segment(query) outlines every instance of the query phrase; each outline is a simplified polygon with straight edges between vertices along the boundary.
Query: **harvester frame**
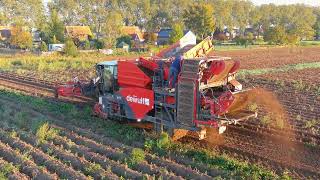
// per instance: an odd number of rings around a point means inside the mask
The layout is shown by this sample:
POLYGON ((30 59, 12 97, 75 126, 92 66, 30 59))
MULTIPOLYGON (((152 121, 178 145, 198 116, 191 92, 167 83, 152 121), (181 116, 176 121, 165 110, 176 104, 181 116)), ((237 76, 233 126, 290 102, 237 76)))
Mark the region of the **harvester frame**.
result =
POLYGON ((242 92, 242 85, 235 78, 236 72, 239 68, 239 61, 234 61, 226 62, 231 58, 219 57, 207 57, 207 55, 213 48, 212 39, 209 37, 197 45, 194 41, 184 44, 184 47, 179 47, 179 43, 176 43, 159 53, 157 57, 145 58, 141 57, 134 60, 120 60, 103 62, 96 64, 97 78, 92 79, 89 84, 83 84, 78 81, 74 82, 72 88, 72 82, 57 88, 57 94, 64 96, 77 95, 81 94, 88 95, 97 95, 99 100, 94 107, 95 114, 101 117, 116 120, 128 119, 135 122, 149 122, 154 124, 154 129, 158 132, 166 131, 173 135, 176 130, 182 131, 183 136, 188 131, 193 131, 198 133, 199 140, 206 137, 206 128, 219 128, 219 132, 223 132, 226 128, 226 124, 235 124, 240 121, 256 116, 257 114, 253 112, 242 113, 242 117, 236 118, 227 118, 227 113, 234 100, 233 94, 242 92), (181 64, 181 70, 177 84, 174 91, 169 87, 170 80, 168 76, 169 72, 170 58, 174 56, 178 54, 183 55, 184 58, 181 64))

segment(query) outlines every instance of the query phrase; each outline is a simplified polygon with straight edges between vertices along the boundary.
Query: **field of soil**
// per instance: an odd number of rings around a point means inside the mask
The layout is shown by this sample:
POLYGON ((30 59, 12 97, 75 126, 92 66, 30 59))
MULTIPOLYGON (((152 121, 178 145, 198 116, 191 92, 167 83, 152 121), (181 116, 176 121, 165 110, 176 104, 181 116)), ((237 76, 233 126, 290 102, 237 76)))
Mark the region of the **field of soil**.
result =
MULTIPOLYGON (((229 126, 225 134, 215 137, 217 140, 213 142, 199 141, 191 137, 187 137, 180 140, 184 148, 204 149, 219 155, 216 159, 208 159, 204 154, 193 156, 195 151, 188 152, 183 154, 185 150, 172 150, 161 155, 155 155, 154 152, 146 151, 144 160, 134 165, 130 163, 132 159, 132 151, 136 148, 145 149, 144 140, 151 132, 136 129, 117 123, 101 120, 90 116, 90 108, 86 104, 92 105, 93 100, 84 97, 64 98, 58 100, 54 99, 54 90, 55 82, 41 79, 36 73, 23 76, 6 72, 0 73, 0 88, 8 90, 0 93, 0 118, 4 120, 0 122, 0 164, 11 164, 19 167, 6 175, 12 179, 56 179, 60 178, 83 179, 93 178, 98 179, 144 179, 212 179, 216 177, 230 178, 230 176, 239 177, 239 169, 247 172, 242 177, 257 179, 262 178, 259 168, 254 173, 245 166, 237 165, 220 157, 225 156, 270 170, 279 175, 287 174, 298 179, 320 179, 320 121, 319 117, 320 109, 319 73, 320 69, 304 69, 272 74, 264 74, 256 76, 249 76, 240 80, 245 86, 251 88, 263 89, 261 96, 273 101, 259 101, 255 104, 247 104, 249 109, 258 111, 258 118, 235 126, 229 126), (39 133, 33 129, 44 121, 49 122, 49 128, 59 131, 58 135, 39 143, 39 133), (13 94, 6 91, 16 91, 28 95, 26 97, 13 94), (30 96, 35 96, 38 100, 31 103, 30 96), (222 162, 228 162, 226 166, 216 165, 222 162), (277 107, 277 111, 270 110, 270 106, 277 107), (262 102, 271 102, 269 106, 262 102), (283 115, 280 119, 277 112, 283 115)), ((311 47, 301 48, 278 48, 216 52, 213 54, 232 57, 241 61, 241 67, 245 69, 280 68, 285 65, 320 61, 320 48, 311 47)), ((58 76, 65 76, 63 72, 58 76)), ((0 172, 3 167, 0 165, 0 172)))
POLYGON ((275 48, 255 49, 245 50, 223 51, 215 51, 210 55, 231 57, 233 59, 241 61, 241 69, 253 69, 272 68, 279 67, 290 64, 294 64, 310 62, 320 62, 320 47, 283 47, 281 48, 275 48))

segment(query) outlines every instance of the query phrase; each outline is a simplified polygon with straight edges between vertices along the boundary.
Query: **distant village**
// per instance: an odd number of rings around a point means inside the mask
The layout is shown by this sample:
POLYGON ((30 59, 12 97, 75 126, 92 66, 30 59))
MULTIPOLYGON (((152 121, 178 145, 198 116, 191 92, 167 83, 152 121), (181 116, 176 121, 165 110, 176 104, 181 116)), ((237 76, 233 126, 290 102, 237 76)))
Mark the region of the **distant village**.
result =
MULTIPOLYGON (((174 29, 170 28, 161 28, 158 32, 154 33, 150 33, 145 31, 141 29, 137 26, 123 26, 121 29, 121 36, 117 40, 115 48, 122 49, 125 51, 148 51, 148 45, 159 46, 164 46, 170 44, 170 35, 174 29)), ((96 37, 97 37, 96 33, 92 32, 89 26, 65 26, 64 30, 64 34, 65 38, 71 38, 77 47, 78 49, 87 50, 99 49, 93 44, 97 41, 96 37), (89 42, 90 44, 89 48, 86 48, 86 42, 89 42)), ((14 32, 13 33, 14 26, 0 26, 0 48, 9 49, 22 49, 15 46, 10 43, 10 39, 14 32)), ((231 40, 240 35, 239 29, 235 28, 230 31, 227 29, 221 32, 217 33, 212 33, 216 40, 224 41, 231 40)), ((41 43, 43 43, 43 39, 41 37, 41 32, 33 27, 30 32, 32 36, 32 49, 40 49, 41 43)), ((52 43, 46 44, 47 48, 47 51, 51 52, 56 51, 63 51, 65 44, 59 43, 52 43)), ((263 31, 257 32, 252 28, 246 28, 245 35, 251 33, 255 39, 262 38, 263 31)), ((23 28, 24 31, 28 31, 28 28, 23 28)), ((190 31, 186 30, 185 29, 184 34, 190 31)), ((196 36, 195 34, 192 35, 196 36)), ((107 52, 111 53, 110 51, 107 52)))

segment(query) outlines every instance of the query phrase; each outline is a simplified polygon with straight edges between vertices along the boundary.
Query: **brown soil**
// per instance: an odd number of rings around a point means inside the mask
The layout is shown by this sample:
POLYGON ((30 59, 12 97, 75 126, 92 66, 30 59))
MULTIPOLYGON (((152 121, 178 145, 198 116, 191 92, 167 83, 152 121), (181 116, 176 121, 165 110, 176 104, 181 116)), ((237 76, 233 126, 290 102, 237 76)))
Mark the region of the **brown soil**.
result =
POLYGON ((318 62, 320 58, 320 47, 285 47, 281 48, 276 48, 254 49, 243 50, 225 51, 216 51, 212 52, 212 55, 225 56, 230 57, 235 60, 240 60, 241 64, 241 69, 251 69, 272 68, 279 67, 284 65, 311 62, 318 62))

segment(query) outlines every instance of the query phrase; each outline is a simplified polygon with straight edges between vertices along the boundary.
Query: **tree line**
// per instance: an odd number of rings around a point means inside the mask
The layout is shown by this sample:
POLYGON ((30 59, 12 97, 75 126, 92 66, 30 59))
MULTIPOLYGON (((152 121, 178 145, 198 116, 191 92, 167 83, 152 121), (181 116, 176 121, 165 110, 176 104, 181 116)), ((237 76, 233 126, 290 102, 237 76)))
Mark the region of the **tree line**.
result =
POLYGON ((266 39, 280 44, 289 41, 297 41, 301 39, 311 39, 316 35, 320 36, 320 8, 307 6, 302 4, 288 5, 282 5, 278 6, 271 4, 256 6, 250 1, 244 0, 52 0, 45 6, 42 0, 0 0, 0 24, 4 25, 8 24, 12 24, 37 28, 43 32, 42 37, 48 43, 57 42, 64 42, 64 37, 63 33, 65 25, 88 25, 96 35, 96 39, 101 39, 105 44, 112 45, 115 43, 115 39, 120 36, 120 28, 124 25, 134 25, 146 30, 148 32, 157 32, 160 28, 177 26, 176 27, 182 29, 189 29, 196 33, 197 37, 200 39, 215 32, 222 32, 226 28, 230 30, 237 26, 240 35, 245 35, 246 26, 250 25, 257 34, 263 33, 266 39))

